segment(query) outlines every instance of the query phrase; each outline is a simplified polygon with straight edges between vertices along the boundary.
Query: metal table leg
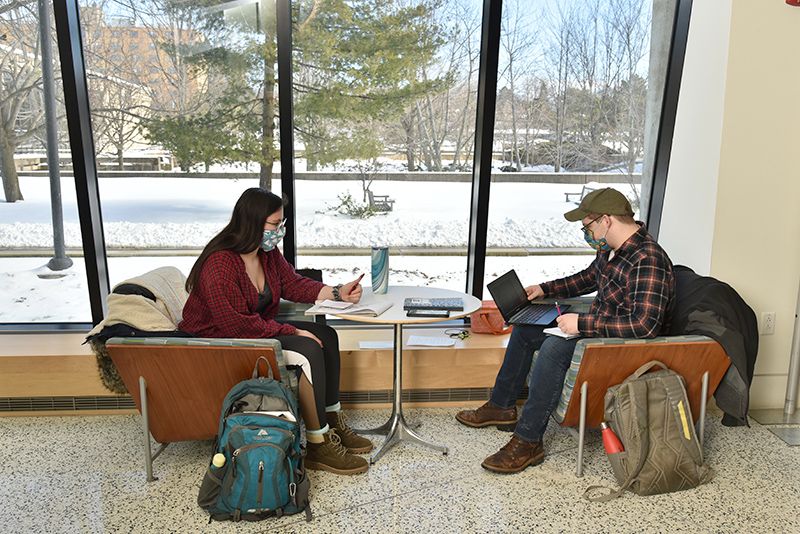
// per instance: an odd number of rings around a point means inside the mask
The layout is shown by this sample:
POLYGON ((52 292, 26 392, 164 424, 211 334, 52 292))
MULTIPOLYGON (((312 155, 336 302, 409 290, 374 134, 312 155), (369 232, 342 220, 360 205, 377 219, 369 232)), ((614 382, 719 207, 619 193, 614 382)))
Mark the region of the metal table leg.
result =
POLYGON ((413 442, 439 451, 445 454, 449 453, 447 447, 431 443, 425 440, 413 431, 405 421, 402 410, 402 324, 394 324, 394 340, 393 353, 394 369, 392 414, 389 420, 384 424, 376 428, 356 431, 359 433, 387 435, 385 441, 369 460, 372 465, 389 450, 401 441, 413 442))

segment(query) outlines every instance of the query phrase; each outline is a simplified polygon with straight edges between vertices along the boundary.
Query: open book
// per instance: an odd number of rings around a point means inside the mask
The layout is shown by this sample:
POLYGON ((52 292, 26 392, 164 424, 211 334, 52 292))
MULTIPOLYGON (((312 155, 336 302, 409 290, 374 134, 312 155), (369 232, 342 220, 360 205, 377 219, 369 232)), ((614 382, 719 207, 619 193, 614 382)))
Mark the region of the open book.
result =
POLYGON ((383 300, 374 300, 376 301, 355 304, 330 301, 324 301, 317 304, 305 311, 305 315, 333 314, 340 315, 345 314, 349 315, 378 316, 380 315, 392 306, 392 302, 383 300), (334 304, 347 304, 347 306, 342 306, 334 307, 326 306, 326 302, 334 302, 334 304))

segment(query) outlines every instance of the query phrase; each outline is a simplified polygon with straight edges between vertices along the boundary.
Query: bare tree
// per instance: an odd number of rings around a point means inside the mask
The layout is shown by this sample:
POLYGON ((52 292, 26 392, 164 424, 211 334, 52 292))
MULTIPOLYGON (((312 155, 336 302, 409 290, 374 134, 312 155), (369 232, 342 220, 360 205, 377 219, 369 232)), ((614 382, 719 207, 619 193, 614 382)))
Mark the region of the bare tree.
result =
POLYGON ((19 184, 14 155, 17 148, 43 132, 44 128, 44 107, 42 99, 42 85, 40 49, 36 3, 19 1, 4 7, 0 14, 0 25, 3 29, 3 38, 0 42, 0 122, 0 168, 6 202, 15 202, 24 199, 19 184))
MULTIPOLYGON (((522 171, 521 151, 519 143, 520 122, 525 123, 518 115, 524 110, 524 105, 517 96, 517 88, 522 85, 522 81, 533 69, 535 59, 531 53, 538 37, 532 30, 538 27, 537 21, 532 19, 531 14, 528 8, 529 3, 522 0, 514 0, 504 4, 500 44, 506 61, 505 67, 498 73, 498 77, 506 82, 508 90, 508 104, 510 115, 510 149, 511 153, 510 162, 518 171, 522 171)), ((528 134, 526 128, 524 134, 528 134)))
POLYGON ((619 48, 620 65, 624 67, 625 80, 620 87, 624 104, 621 113, 622 132, 618 132, 618 140, 626 147, 626 169, 629 175, 634 173, 636 163, 643 151, 644 114, 646 90, 646 84, 639 74, 640 64, 649 49, 649 33, 651 22, 651 15, 646 3, 635 0, 610 0, 606 16, 619 48))
POLYGON ((568 129, 568 103, 572 81, 571 76, 572 69, 571 64, 572 57, 571 48, 574 35, 574 28, 575 8, 566 7, 558 5, 555 13, 551 13, 549 19, 549 30, 550 42, 545 54, 549 68, 548 78, 550 82, 550 95, 553 100, 552 105, 554 112, 550 138, 550 156, 555 172, 559 172, 565 167, 567 135, 568 129))

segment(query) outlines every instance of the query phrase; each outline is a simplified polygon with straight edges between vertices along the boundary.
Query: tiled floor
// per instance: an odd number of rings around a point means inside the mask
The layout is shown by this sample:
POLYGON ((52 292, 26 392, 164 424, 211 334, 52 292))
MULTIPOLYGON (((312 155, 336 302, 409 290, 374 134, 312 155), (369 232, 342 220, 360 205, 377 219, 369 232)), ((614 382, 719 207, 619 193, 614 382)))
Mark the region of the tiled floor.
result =
MULTIPOLYGON (((457 409, 406 409, 406 420, 423 422, 418 431, 422 436, 451 447, 447 456, 416 445, 401 443, 363 475, 347 477, 311 471, 314 520, 306 524, 303 514, 255 523, 208 523, 208 515, 195 504, 199 486, 210 455, 210 442, 172 443, 154 464, 157 481, 147 484, 141 454, 141 432, 137 416, 103 416, 48 418, 0 418, 0 443, 4 452, 0 466, 0 533, 194 533, 281 532, 326 533, 451 533, 494 532, 723 533, 800 532, 800 447, 790 447, 755 421, 750 428, 723 428, 719 413, 710 412, 706 430, 706 457, 717 474, 709 484, 687 491, 643 498, 629 493, 610 503, 588 503, 581 495, 590 484, 613 485, 613 478, 597 431, 591 431, 587 441, 586 474, 581 480, 574 476, 576 448, 569 431, 551 423, 544 443, 548 454, 543 464, 514 475, 499 475, 480 468, 481 460, 504 444, 511 435, 494 429, 472 429, 461 425, 452 418, 457 409)), ((389 410, 348 411, 352 426, 377 426, 388 418, 389 410)))

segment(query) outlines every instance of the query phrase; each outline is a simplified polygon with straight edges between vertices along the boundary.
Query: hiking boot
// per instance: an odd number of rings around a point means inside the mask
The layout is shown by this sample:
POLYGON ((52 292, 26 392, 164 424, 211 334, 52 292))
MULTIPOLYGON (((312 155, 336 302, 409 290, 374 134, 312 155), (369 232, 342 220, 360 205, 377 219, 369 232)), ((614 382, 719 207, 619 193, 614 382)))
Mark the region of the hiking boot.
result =
POLYGON ((370 452, 373 448, 372 442, 368 439, 358 435, 349 427, 345 421, 341 411, 326 412, 326 417, 328 425, 335 430, 337 435, 340 437, 342 444, 350 453, 357 454, 370 452))
POLYGON ((498 430, 507 431, 514 431, 518 420, 515 406, 510 409, 503 409, 493 406, 488 402, 475 410, 465 410, 460 412, 456 415, 456 419, 460 422, 468 426, 475 427, 485 427, 491 425, 496 425, 498 430))
POLYGON ((529 442, 522 439, 515 434, 510 441, 495 454, 485 459, 481 465, 488 470, 504 473, 515 473, 520 471, 530 465, 537 465, 543 462, 544 452, 542 442, 529 442))
POLYGON ((307 442, 307 454, 305 460, 305 465, 308 469, 325 470, 336 474, 347 475, 362 473, 366 471, 369 465, 366 459, 352 455, 345 448, 336 432, 332 429, 324 434, 324 443, 307 442))

